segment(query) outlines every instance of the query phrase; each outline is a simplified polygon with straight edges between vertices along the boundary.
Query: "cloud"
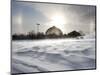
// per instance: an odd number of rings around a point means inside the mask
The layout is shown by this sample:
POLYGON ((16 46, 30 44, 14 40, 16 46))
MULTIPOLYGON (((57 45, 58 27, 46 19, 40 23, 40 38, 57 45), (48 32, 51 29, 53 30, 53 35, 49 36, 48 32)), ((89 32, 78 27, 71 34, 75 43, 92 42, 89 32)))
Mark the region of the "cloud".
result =
MULTIPOLYGON (((76 5, 70 5, 56 4, 40 3, 23 2, 13 2, 12 5, 12 16, 17 16, 20 12, 22 15, 22 22, 23 32, 27 32, 31 30, 37 31, 36 30, 36 24, 39 23, 41 24, 40 29, 40 31, 44 32, 51 26, 49 25, 52 20, 51 17, 57 14, 59 14, 63 16, 65 18, 66 24, 63 24, 65 25, 61 27, 65 29, 63 29, 65 33, 67 33, 73 30, 81 30, 85 32, 85 33, 89 33, 90 32, 89 29, 91 30, 92 27, 96 27, 95 26, 95 8, 94 6, 90 6, 76 5), (93 26, 91 27, 90 26, 91 26, 93 26)), ((13 20, 12 20, 14 25, 13 27, 13 31, 15 28, 17 32, 17 29, 14 27, 18 27, 17 28, 19 27, 15 25, 18 25, 15 20, 16 20, 16 17, 12 19, 15 19, 13 20)))

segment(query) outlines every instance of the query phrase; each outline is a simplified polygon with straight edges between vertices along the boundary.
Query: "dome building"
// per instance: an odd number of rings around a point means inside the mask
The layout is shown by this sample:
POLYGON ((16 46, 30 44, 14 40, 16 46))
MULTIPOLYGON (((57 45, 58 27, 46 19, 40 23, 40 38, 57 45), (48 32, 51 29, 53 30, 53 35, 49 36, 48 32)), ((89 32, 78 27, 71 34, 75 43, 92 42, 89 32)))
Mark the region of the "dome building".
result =
POLYGON ((55 36, 59 36, 63 35, 62 31, 58 28, 54 26, 50 28, 46 31, 46 35, 50 36, 49 35, 55 36))

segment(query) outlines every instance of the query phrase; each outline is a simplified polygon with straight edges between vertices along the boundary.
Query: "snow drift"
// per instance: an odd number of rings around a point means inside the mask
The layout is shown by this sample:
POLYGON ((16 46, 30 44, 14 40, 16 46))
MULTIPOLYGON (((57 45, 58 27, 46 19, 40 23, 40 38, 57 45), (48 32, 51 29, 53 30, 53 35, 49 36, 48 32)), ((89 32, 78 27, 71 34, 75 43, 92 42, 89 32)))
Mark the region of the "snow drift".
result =
POLYGON ((90 37, 87 38, 89 39, 85 39, 87 36, 83 39, 60 39, 54 40, 56 39, 48 40, 38 40, 32 41, 34 40, 26 41, 12 41, 12 73, 20 73, 37 72, 54 71, 69 70, 86 69, 95 69, 96 65, 95 67, 95 40, 94 38, 90 39, 89 40, 90 37))

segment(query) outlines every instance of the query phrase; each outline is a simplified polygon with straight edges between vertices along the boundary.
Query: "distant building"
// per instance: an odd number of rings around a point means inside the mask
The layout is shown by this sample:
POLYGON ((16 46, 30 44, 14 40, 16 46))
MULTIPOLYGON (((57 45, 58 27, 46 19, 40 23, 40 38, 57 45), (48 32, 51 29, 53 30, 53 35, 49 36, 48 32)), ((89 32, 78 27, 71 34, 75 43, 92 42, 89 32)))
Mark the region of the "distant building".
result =
POLYGON ((72 37, 73 38, 77 37, 82 36, 81 33, 74 30, 74 31, 71 32, 67 34, 67 37, 72 37))
POLYGON ((58 28, 54 26, 50 28, 46 31, 46 35, 52 35, 59 36, 63 35, 62 31, 58 28))

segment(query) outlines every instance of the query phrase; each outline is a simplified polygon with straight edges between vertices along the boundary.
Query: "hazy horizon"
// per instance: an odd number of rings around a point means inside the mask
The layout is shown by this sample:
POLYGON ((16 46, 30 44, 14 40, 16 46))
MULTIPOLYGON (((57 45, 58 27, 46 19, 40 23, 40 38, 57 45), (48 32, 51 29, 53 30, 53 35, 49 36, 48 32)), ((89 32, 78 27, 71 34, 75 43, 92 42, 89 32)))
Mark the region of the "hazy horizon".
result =
POLYGON ((96 14, 95 16, 96 12, 95 14, 96 7, 95 6, 79 5, 60 4, 56 4, 40 3, 22 2, 13 0, 12 3, 12 34, 17 33, 25 33, 29 32, 33 30, 36 34, 37 30, 37 25, 35 24, 40 24, 39 28, 39 32, 41 32, 45 33, 47 29, 53 26, 55 26, 62 30, 63 33, 66 34, 74 30, 79 31, 81 31, 86 34, 95 32, 95 20, 96 14))

